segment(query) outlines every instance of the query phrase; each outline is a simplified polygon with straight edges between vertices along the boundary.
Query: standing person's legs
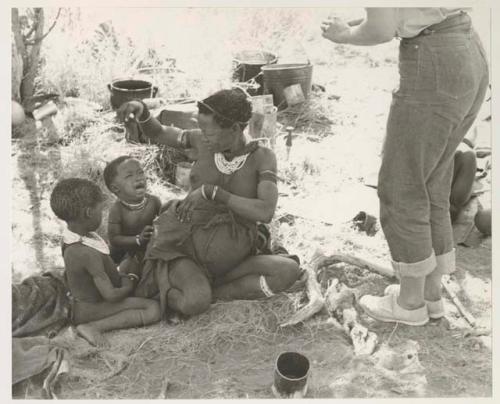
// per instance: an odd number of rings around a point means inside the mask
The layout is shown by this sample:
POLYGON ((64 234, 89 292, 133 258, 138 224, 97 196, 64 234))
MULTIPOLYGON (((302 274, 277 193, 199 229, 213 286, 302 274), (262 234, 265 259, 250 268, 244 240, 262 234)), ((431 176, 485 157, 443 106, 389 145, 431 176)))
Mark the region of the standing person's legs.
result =
POLYGON ((395 95, 389 116, 381 169, 379 173, 378 192, 380 200, 380 220, 391 254, 393 266, 400 279, 401 287, 399 296, 390 295, 385 297, 364 296, 360 303, 367 313, 373 317, 384 321, 397 321, 414 325, 425 324, 428 320, 424 299, 425 278, 436 268, 436 259, 432 244, 430 217, 431 205, 426 183, 429 173, 437 164, 445 149, 451 128, 448 122, 435 113, 434 106, 410 102, 395 95))
POLYGON ((381 207, 381 223, 389 245, 395 271, 399 274, 401 281, 399 296, 391 294, 383 298, 368 296, 360 303, 371 316, 386 321, 397 321, 415 325, 425 323, 427 315, 417 310, 424 309, 424 295, 430 295, 432 287, 440 282, 441 276, 436 268, 454 268, 453 253, 447 246, 453 244, 449 212, 449 196, 451 184, 451 164, 455 150, 462 137, 456 135, 457 130, 471 113, 475 105, 482 103, 481 89, 488 75, 484 52, 473 31, 469 32, 461 27, 454 36, 435 35, 413 41, 402 41, 400 48, 400 89, 394 96, 388 123, 384 153, 379 178, 379 195, 381 207), (442 163, 442 170, 434 171, 442 163), (435 185, 429 186, 433 176, 435 185))
POLYGON ((444 154, 439 163, 433 171, 428 181, 428 186, 431 204, 431 226, 432 242, 436 257, 437 265, 435 270, 426 277, 424 293, 425 300, 429 302, 438 302, 441 298, 441 275, 453 273, 455 269, 455 258, 453 234, 450 213, 450 193, 443 192, 443 190, 451 190, 452 186, 453 164, 454 155, 458 146, 472 126, 478 114, 484 99, 489 80, 486 68, 471 108, 463 120, 453 131, 444 154))

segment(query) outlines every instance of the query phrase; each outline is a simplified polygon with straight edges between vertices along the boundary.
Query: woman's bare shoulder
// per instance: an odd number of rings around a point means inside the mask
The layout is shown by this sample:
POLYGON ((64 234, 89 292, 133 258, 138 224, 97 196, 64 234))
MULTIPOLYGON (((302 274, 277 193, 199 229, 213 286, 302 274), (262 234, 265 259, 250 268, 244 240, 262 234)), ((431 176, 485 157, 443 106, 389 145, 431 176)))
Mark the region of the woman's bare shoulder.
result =
POLYGON ((257 169, 263 166, 267 167, 271 165, 276 165, 276 156, 273 150, 267 147, 263 146, 259 146, 255 151, 254 153, 255 159, 257 165, 257 169))

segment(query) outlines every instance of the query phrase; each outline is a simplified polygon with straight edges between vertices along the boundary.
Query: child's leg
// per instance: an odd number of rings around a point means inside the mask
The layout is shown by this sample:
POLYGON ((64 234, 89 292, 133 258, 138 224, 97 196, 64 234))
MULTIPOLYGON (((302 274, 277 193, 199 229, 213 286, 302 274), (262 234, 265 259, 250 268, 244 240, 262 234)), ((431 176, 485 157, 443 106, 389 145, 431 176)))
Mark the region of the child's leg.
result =
POLYGON ((134 297, 130 297, 118 302, 112 302, 92 303, 78 302, 75 306, 75 323, 79 324, 76 328, 79 334, 93 345, 103 346, 107 345, 107 341, 101 333, 112 330, 144 326, 156 322, 160 320, 160 315, 159 304, 155 300, 134 297))

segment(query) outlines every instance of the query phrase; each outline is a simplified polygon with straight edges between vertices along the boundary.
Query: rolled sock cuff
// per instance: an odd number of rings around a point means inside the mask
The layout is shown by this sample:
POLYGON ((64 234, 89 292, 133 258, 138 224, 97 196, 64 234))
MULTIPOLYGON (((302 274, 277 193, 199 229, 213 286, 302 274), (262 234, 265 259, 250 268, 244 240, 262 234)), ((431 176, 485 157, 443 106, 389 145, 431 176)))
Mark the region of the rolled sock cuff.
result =
POLYGON ((413 278, 417 278, 426 276, 435 270, 437 263, 435 254, 432 252, 431 256, 421 261, 413 263, 407 263, 401 262, 391 261, 395 274, 398 278, 405 277, 413 278))
POLYGON ((436 271, 441 274, 450 274, 455 272, 456 266, 455 267, 456 260, 455 253, 455 249, 453 249, 446 253, 436 256, 436 263, 437 261, 436 271))

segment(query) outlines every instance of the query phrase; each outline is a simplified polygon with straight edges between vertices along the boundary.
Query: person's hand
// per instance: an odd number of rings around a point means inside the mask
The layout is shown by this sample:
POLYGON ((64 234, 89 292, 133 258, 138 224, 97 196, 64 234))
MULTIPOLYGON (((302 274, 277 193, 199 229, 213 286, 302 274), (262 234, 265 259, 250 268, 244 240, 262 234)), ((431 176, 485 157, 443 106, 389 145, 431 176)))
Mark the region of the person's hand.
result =
POLYGON ((120 121, 126 123, 132 120, 138 119, 142 115, 144 108, 142 104, 138 101, 133 100, 125 103, 121 105, 117 112, 117 116, 120 121))
POLYGON ((151 225, 146 225, 140 234, 138 238, 141 245, 143 245, 147 243, 150 239, 153 234, 154 230, 154 227, 151 225))
POLYGON ((338 43, 346 43, 350 35, 351 30, 349 25, 338 17, 332 17, 321 24, 322 36, 327 39, 333 42, 338 43))
POLYGON ((191 191, 186 197, 185 199, 179 202, 176 208, 177 217, 180 222, 190 222, 192 218, 192 214, 194 209, 198 202, 204 199, 201 190, 201 186, 195 190, 191 191))

